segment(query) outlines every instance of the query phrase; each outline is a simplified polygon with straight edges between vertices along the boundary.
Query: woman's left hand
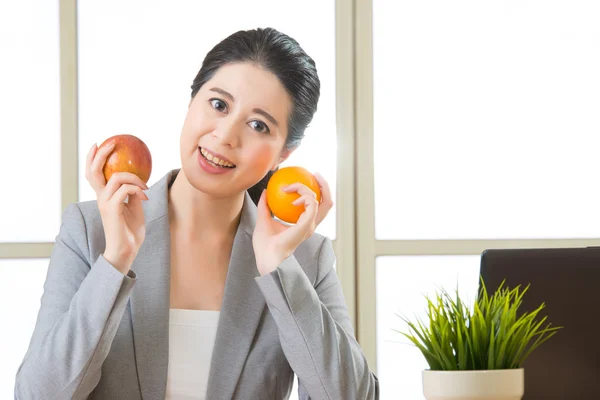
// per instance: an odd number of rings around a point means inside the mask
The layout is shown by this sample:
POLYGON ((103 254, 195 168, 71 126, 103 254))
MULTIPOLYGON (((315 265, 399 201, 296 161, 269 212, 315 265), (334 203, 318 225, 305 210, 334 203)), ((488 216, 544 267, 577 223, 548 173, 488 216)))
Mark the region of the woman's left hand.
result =
POLYGON ((316 228, 324 219, 332 207, 333 203, 329 186, 322 176, 315 174, 321 190, 321 203, 317 202, 316 195, 313 191, 303 184, 297 183, 292 184, 285 188, 285 192, 296 192, 301 195, 293 204, 298 205, 304 204, 305 209, 296 224, 288 226, 272 218, 266 200, 266 194, 264 190, 258 204, 257 219, 253 237, 253 245, 258 269, 261 275, 269 274, 273 271, 287 258, 291 255, 302 242, 313 234, 316 228))

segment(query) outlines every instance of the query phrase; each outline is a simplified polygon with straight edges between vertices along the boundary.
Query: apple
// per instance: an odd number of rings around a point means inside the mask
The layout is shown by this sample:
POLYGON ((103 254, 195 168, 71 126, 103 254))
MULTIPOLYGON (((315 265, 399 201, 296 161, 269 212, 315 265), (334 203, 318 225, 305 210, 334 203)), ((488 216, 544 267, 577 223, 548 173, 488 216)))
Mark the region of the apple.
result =
POLYGON ((115 147, 108 157, 103 168, 103 173, 107 183, 114 172, 127 172, 135 174, 146 184, 150 178, 152 167, 152 161, 151 154, 146 144, 136 136, 127 134, 123 134, 110 137, 103 142, 100 147, 105 145, 111 141, 115 140, 115 147))

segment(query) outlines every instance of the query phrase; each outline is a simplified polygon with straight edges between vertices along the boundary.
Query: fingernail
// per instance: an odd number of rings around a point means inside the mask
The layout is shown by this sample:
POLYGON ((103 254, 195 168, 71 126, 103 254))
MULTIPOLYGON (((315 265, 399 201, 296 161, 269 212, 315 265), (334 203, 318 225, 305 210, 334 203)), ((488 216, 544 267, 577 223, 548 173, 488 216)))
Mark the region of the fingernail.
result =
POLYGON ((96 146, 96 143, 94 143, 91 147, 89 151, 90 152, 92 152, 96 146))

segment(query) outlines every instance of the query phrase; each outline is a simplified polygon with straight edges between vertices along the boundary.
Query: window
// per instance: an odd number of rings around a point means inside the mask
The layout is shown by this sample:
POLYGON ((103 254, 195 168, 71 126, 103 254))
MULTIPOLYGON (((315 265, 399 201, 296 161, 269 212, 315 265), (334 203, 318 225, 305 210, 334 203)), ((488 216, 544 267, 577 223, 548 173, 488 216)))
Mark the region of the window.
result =
POLYGON ((438 1, 422 2, 374 0, 373 47, 376 235, 378 239, 549 239, 569 237, 590 238, 600 236, 600 215, 596 212, 600 197, 595 182, 599 164, 597 152, 600 123, 596 115, 600 105, 600 30, 597 21, 600 16, 600 5, 592 0, 573 3, 537 1, 519 2, 438 1))
POLYGON ((0 146, 0 169, 3 179, 0 200, 0 242, 52 242, 60 225, 60 137, 59 34, 58 1, 27 0, 0 3, 0 54, 3 60, 0 64, 0 132, 2 142, 0 146))
POLYGON ((519 1, 481 2, 475 0, 414 2, 408 1, 356 0, 357 138, 358 189, 367 199, 358 202, 357 265, 359 340, 382 383, 382 398, 422 398, 421 371, 427 366, 421 354, 393 329, 405 327, 395 312, 412 315, 423 311, 422 295, 440 286, 452 290, 458 285, 469 298, 475 298, 481 252, 487 248, 597 246, 600 233, 600 214, 596 213, 600 193, 595 187, 597 134, 600 124, 596 116, 600 103, 600 79, 596 72, 600 67, 600 5, 590 0, 574 2, 519 1))
POLYGON ((34 329, 38 312, 48 265, 48 259, 30 259, 22 260, 18 259, 4 260, 0 259, 0 314, 4 320, 3 328, 0 332, 0 340, 3 345, 2 358, 0 364, 0 398, 6 399, 14 397, 13 389, 17 370, 23 359, 28 348, 30 339, 34 329))

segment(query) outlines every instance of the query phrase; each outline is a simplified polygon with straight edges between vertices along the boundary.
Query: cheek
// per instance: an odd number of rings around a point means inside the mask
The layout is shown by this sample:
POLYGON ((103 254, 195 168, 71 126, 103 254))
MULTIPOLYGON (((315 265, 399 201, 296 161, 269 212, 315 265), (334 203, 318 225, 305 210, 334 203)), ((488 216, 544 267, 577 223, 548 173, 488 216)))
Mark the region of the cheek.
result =
POLYGON ((275 147, 276 146, 265 145, 257 146, 253 148, 251 152, 248 152, 249 164, 257 171, 266 172, 272 168, 278 157, 279 153, 275 147))
POLYGON ((197 137, 202 134, 211 129, 213 124, 213 120, 203 108, 195 106, 189 109, 185 120, 182 132, 183 135, 189 137, 197 137))

